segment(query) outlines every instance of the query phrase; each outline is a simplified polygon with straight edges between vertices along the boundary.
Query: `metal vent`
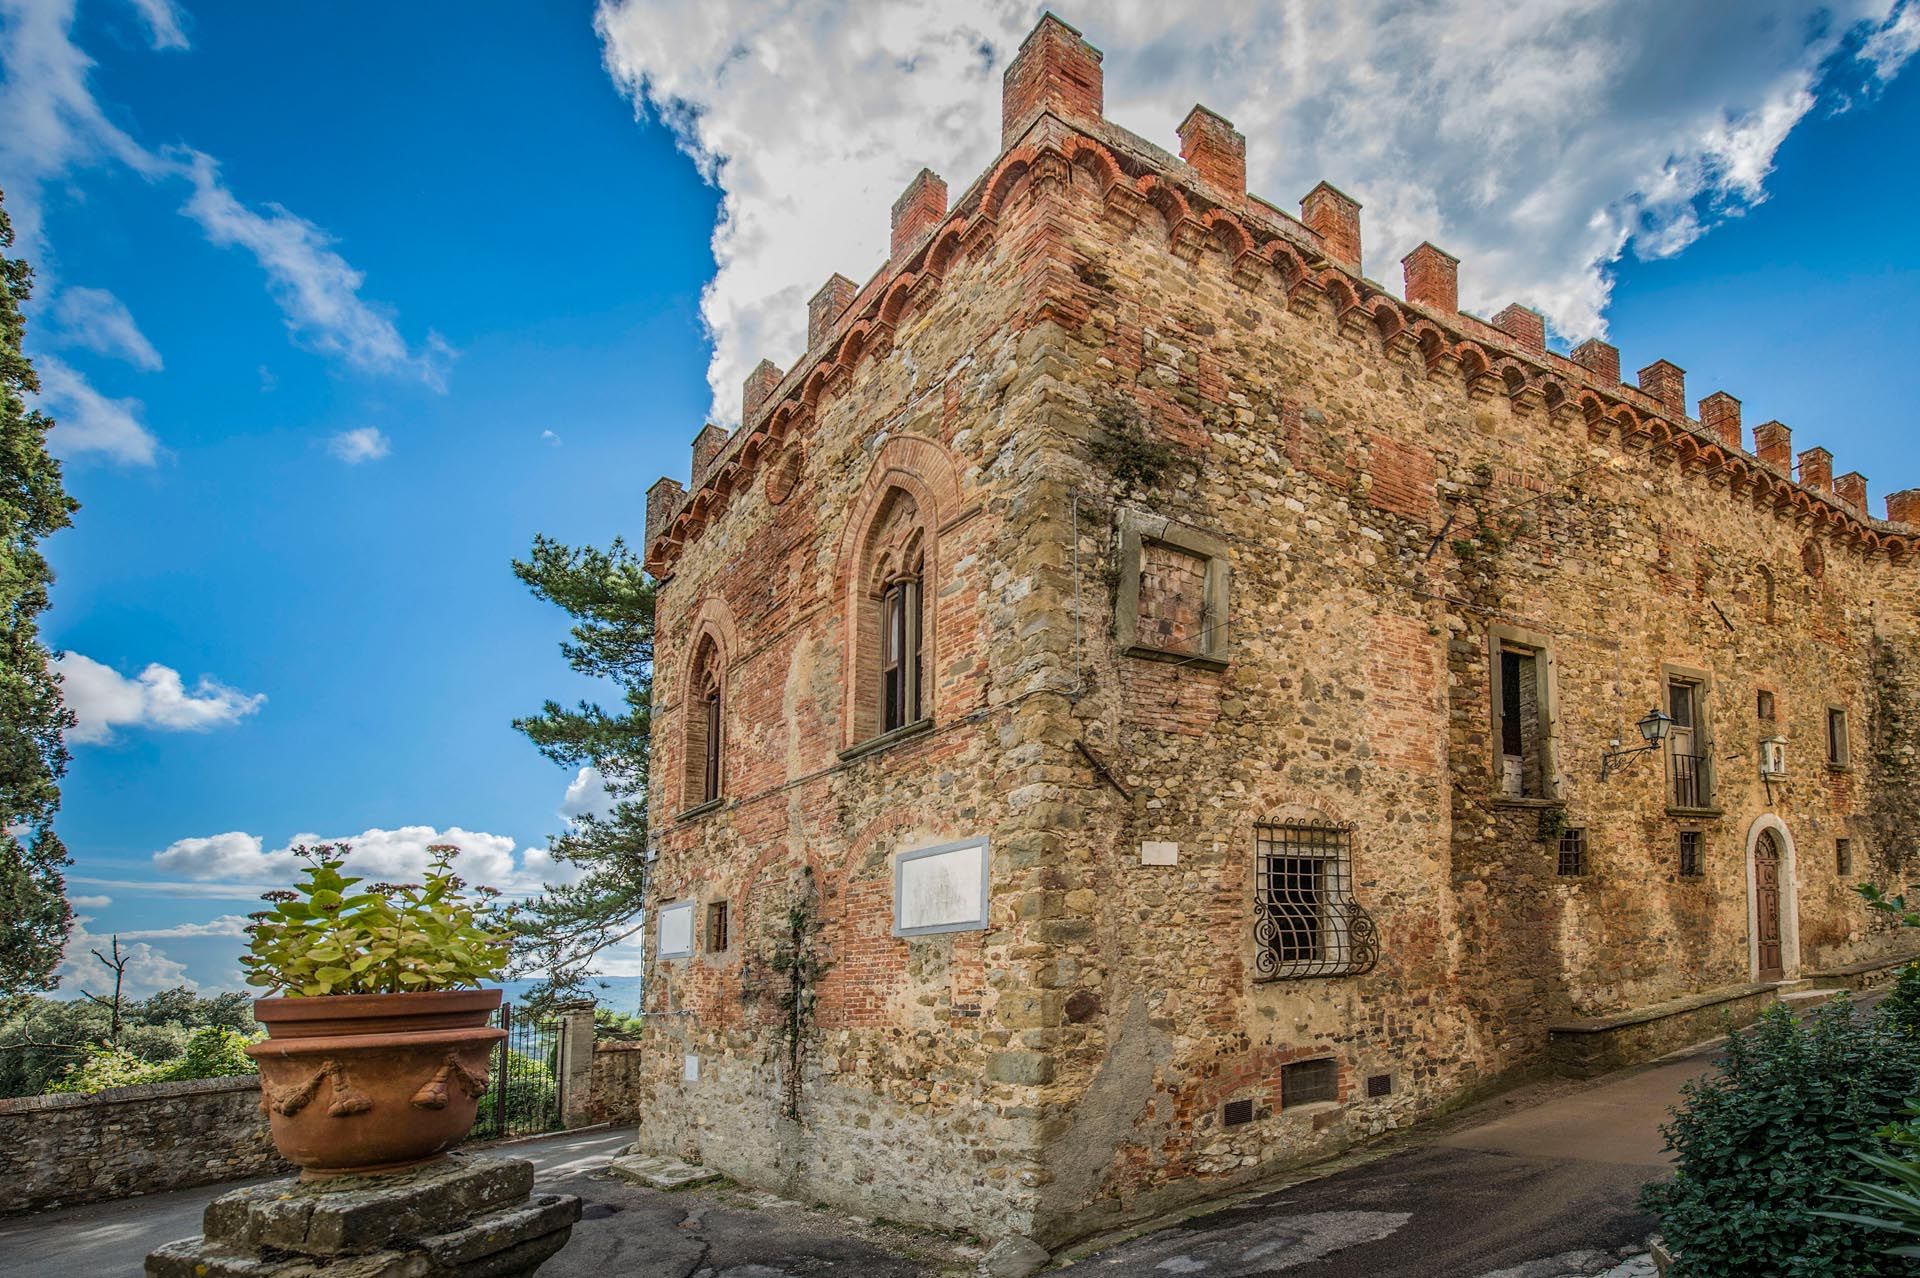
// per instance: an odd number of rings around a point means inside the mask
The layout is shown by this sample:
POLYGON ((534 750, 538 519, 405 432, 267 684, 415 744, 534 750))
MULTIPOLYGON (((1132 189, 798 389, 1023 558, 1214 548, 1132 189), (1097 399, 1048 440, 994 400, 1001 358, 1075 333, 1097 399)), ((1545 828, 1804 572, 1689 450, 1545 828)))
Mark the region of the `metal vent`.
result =
POLYGON ((1377 1098, 1390 1095, 1392 1091, 1392 1078, 1390 1074, 1376 1074, 1368 1077, 1366 1085, 1366 1093, 1369 1098, 1377 1098))
POLYGON ((1250 1123, 1254 1116, 1254 1103, 1250 1097, 1226 1102, 1222 1110, 1222 1124, 1229 1127, 1250 1123))

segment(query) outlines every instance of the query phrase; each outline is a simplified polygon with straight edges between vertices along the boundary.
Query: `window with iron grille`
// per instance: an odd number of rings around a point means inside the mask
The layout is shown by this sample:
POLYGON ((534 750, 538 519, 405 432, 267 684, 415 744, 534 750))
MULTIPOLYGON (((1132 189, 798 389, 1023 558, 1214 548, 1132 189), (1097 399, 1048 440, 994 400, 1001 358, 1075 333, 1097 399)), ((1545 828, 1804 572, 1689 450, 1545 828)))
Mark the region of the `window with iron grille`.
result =
POLYGON ((1847 711, 1840 707, 1829 707, 1826 712, 1827 724, 1827 761, 1830 768, 1843 769, 1850 765, 1850 747, 1847 711))
POLYGON ((1338 1101, 1338 1061, 1331 1058, 1322 1058, 1285 1064, 1282 1068, 1282 1110, 1308 1104, 1338 1101))
POLYGON ((711 902, 707 907, 706 924, 706 950, 710 953, 718 953, 726 951, 729 946, 729 907, 726 901, 711 902))
POLYGON ((1561 876, 1580 876, 1586 874, 1586 830, 1582 828, 1568 828, 1561 831, 1558 844, 1557 874, 1561 876))
POLYGON ((1373 968, 1378 958, 1378 934, 1370 915, 1351 897, 1351 826, 1327 823, 1269 824, 1256 824, 1255 974, 1258 980, 1296 979, 1365 973, 1373 968))
POLYGON ((1846 876, 1852 874, 1852 857, 1851 840, 1847 838, 1840 838, 1835 840, 1836 860, 1836 873, 1841 876, 1846 876))
POLYGON ((1699 831, 1682 831, 1679 835, 1679 873, 1686 877, 1696 877, 1704 874, 1703 861, 1703 834, 1699 831))

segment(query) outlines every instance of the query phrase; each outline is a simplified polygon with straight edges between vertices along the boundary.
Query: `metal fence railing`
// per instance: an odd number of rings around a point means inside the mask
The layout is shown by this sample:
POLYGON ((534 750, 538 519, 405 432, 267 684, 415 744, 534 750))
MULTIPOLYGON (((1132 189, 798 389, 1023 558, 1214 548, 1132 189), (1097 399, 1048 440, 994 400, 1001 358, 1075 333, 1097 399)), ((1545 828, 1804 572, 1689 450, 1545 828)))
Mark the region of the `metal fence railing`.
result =
POLYGON ((559 1044, 558 1021, 525 1013, 504 1002, 491 1022, 508 1033, 495 1049, 488 1089, 480 1099, 477 1118, 468 1139, 488 1140, 555 1130, 562 1124, 557 1077, 559 1044))

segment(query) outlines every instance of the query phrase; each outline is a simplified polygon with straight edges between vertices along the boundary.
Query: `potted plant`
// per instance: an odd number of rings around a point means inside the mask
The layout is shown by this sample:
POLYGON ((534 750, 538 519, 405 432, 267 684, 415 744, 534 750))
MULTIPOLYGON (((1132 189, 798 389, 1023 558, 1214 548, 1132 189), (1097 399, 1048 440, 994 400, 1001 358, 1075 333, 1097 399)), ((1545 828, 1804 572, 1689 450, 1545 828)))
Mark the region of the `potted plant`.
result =
POLYGON ((508 959, 507 919, 487 887, 470 897, 451 867, 456 848, 436 844, 423 884, 378 884, 356 891, 362 880, 343 874, 348 844, 295 848, 306 863, 296 889, 265 893, 270 908, 252 915, 246 981, 277 994, 256 1000, 254 1009, 269 1037, 244 1049, 259 1065, 264 1109, 276 1148, 308 1178, 396 1171, 433 1159, 459 1141, 473 1124, 478 1099, 487 1088, 493 1047, 506 1033, 486 1023, 502 999, 499 988, 479 988, 481 982, 498 978, 508 959))

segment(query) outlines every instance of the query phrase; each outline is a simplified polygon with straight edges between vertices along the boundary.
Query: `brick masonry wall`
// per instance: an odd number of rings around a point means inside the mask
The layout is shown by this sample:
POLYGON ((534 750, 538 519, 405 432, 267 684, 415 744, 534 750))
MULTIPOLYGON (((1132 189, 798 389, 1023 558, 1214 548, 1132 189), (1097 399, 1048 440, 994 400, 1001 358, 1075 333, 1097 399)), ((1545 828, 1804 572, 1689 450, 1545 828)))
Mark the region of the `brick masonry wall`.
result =
MULTIPOLYGON (((1263 254, 1155 149, 1108 125, 1041 116, 916 257, 877 276, 778 389, 767 444, 738 439, 715 464, 726 490, 690 495, 648 550, 662 587, 655 756, 669 777, 684 742, 685 661, 702 635, 722 635, 728 671, 727 797, 718 809, 660 821, 652 903, 734 901, 737 942, 725 953, 651 962, 647 1037, 606 1090, 641 1119, 641 1141, 754 1182, 880 1214, 1052 1242, 1149 1215, 1421 1118, 1546 1062, 1548 1025, 1752 981, 1747 848, 1763 827, 1785 839, 1787 974, 1868 958, 1891 944, 1833 869, 1832 839, 1852 837, 1858 874, 1899 885, 1912 862, 1913 759, 1920 740, 1920 574, 1851 524, 1744 460, 1717 461, 1650 396, 1469 318, 1386 303, 1339 270, 1307 271, 1313 232, 1243 206, 1271 241, 1263 254), (1351 826, 1354 895, 1379 926, 1379 962, 1366 974, 1256 982, 1254 823, 1322 820, 1351 826), (841 755, 862 738, 861 539, 898 483, 927 515, 928 729, 870 754, 841 755), (1114 630, 1122 523, 1165 519, 1224 544, 1230 580, 1227 666, 1122 655, 1114 630), (909 939, 891 936, 893 854, 982 833, 993 841, 987 930, 909 939), (1671 811, 1664 765, 1644 756, 1602 785, 1600 755, 1662 697, 1669 666, 1698 676, 1717 783, 1711 811, 1671 811), (1503 634, 1543 647, 1553 803, 1501 796, 1490 662, 1503 634), (824 975, 791 1088, 776 959, 788 908, 812 900, 824 975), (1174 454, 1163 476, 1130 484, 1108 467, 1110 423, 1130 416, 1174 454), (1288 1063, 1331 1057, 1338 1065, 1337 1100, 1287 1109, 1279 1082, 1288 1063), (1847 706, 1856 728, 1852 770, 1825 767, 1822 725, 1828 704, 1847 706), (1588 873, 1559 878, 1552 826, 1586 829, 1588 873), (1790 738, 1790 775, 1763 782, 1757 745, 1777 732, 1790 738), (1678 874, 1680 831, 1702 835, 1705 873, 1678 874), (1173 864, 1144 864, 1144 842, 1178 846, 1173 864), (1226 1102, 1251 1101, 1254 1121, 1226 1127, 1226 1102), (1776 718, 1755 715, 1760 688, 1776 693, 1776 718)), ((1189 589, 1145 600, 1178 630, 1192 624, 1189 589)))
POLYGON ((109 1200, 287 1171, 272 1145, 265 1116, 259 1112, 259 1079, 245 1078, 194 1080, 118 1088, 91 1095, 53 1095, 0 1099, 0 1213, 16 1213, 109 1200))

